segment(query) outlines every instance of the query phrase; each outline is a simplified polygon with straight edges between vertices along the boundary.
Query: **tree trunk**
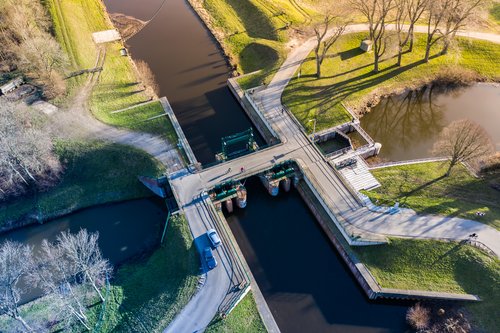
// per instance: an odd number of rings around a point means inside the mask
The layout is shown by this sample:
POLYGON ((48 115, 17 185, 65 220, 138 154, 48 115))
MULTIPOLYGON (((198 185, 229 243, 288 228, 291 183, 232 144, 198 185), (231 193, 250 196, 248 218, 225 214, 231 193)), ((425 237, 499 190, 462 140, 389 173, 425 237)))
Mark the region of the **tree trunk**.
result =
POLYGON ((411 52, 413 51, 414 39, 414 34, 413 27, 410 27, 409 32, 408 30, 409 35, 409 39, 410 39, 409 43, 409 47, 408 51, 411 52))
POLYGON ((402 46, 399 46, 398 55, 397 62, 397 66, 399 67, 401 66, 402 58, 402 54, 403 50, 402 46))
POLYGON ((21 316, 17 315, 15 315, 14 318, 21 323, 26 330, 28 332, 32 332, 33 330, 28 324, 21 316))
POLYGON ((320 79, 321 77, 321 63, 319 55, 316 55, 316 75, 317 79, 320 79))
POLYGON ((87 277, 91 283, 92 286, 99 296, 102 302, 106 301, 105 300, 101 293, 97 287, 94 281, 89 275, 86 271, 85 273, 87 276, 87 277))
POLYGON ((443 48, 441 52, 441 55, 446 55, 448 52, 450 44, 450 42, 446 37, 444 40, 444 44, 443 48))
POLYGON ((424 60, 427 64, 429 61, 430 54, 431 44, 432 37, 428 37, 426 46, 426 50, 424 60))
POLYGON ((376 73, 380 72, 379 71, 379 56, 375 53, 378 51, 375 51, 374 54, 374 68, 373 72, 376 73))
POLYGON ((448 169, 446 172, 445 176, 447 177, 450 176, 452 169, 456 164, 456 163, 457 162, 452 159, 450 162, 448 169))

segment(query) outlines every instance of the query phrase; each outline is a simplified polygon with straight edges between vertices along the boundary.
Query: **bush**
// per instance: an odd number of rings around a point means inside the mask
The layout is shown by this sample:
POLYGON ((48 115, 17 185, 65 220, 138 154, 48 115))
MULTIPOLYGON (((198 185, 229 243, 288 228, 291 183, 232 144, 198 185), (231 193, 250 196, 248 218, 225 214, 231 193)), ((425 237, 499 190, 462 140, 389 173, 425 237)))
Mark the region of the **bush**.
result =
POLYGON ((407 311, 406 318, 409 324, 414 328, 418 330, 426 329, 430 323, 430 310, 417 303, 407 311))

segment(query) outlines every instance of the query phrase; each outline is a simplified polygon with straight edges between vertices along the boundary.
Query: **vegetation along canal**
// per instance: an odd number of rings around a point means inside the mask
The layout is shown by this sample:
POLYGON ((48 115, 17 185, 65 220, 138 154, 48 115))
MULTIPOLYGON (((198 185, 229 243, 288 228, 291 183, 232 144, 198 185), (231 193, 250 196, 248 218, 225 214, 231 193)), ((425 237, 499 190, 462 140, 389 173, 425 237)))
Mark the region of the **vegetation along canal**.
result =
MULTIPOLYGON (((271 198, 256 178, 250 178, 246 184, 249 194, 248 207, 228 216, 228 221, 282 332, 400 332, 406 330, 404 315, 407 307, 393 303, 389 304, 369 302, 318 225, 316 221, 296 191, 271 198)), ((167 96, 199 160, 204 163, 213 161, 214 154, 220 148, 220 137, 240 131, 252 126, 226 86, 228 67, 213 39, 186 3, 182 0, 173 0, 166 2, 154 20, 128 42, 132 56, 146 61, 155 74, 163 95, 167 96)), ((106 0, 109 12, 118 12, 147 20, 162 2, 150 0, 146 2, 106 0)))
MULTIPOLYGON (((198 160, 203 164, 215 161, 215 154, 221 150, 221 137, 247 130, 252 124, 230 92, 226 83, 230 73, 230 69, 210 33, 184 0, 167 0, 153 20, 142 30, 128 41, 129 49, 134 59, 140 59, 146 61, 152 70, 160 87, 160 95, 167 97, 198 160)), ((118 12, 144 20, 150 19, 162 4, 163 0, 148 0, 144 1, 128 0, 105 0, 109 13, 118 12)), ((264 144, 254 129, 258 145, 264 144)))
POLYGON ((398 95, 385 98, 368 113, 361 118, 361 125, 376 141, 382 143, 382 148, 379 157, 395 161, 432 157, 431 151, 434 143, 442 130, 452 122, 456 120, 467 118, 481 125, 489 134, 497 151, 500 151, 500 119, 499 115, 500 95, 500 85, 476 84, 468 87, 448 89, 440 88, 425 88, 419 91, 413 91, 398 95))

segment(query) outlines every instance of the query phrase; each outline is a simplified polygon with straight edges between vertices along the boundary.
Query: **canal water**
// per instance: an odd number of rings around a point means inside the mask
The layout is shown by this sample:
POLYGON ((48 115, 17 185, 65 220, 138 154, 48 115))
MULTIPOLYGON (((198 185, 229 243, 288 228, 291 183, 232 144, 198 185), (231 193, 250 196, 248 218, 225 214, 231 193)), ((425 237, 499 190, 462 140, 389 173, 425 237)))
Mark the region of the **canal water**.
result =
POLYGON ((235 209, 234 213, 227 216, 228 222, 259 286, 280 328, 283 333, 323 332, 344 333, 395 332, 405 332, 407 328, 405 321, 406 306, 392 302, 372 302, 367 299, 348 269, 295 189, 287 193, 282 192, 276 197, 271 197, 257 178, 253 177, 247 180, 245 185, 248 192, 248 206, 244 209, 235 209))
MULTIPOLYGON (((198 160, 203 164, 214 162, 216 153, 221 151, 221 137, 243 131, 254 126, 230 92, 226 82, 230 74, 230 68, 214 40, 202 23, 184 0, 166 0, 162 7, 163 0, 104 0, 110 14, 118 12, 144 20, 148 20, 157 12, 156 16, 143 30, 127 41, 132 58, 146 61, 152 70, 160 87, 160 95, 167 97, 198 160)), ((265 144, 254 127, 254 133, 259 145, 265 144)))
POLYGON ((152 198, 127 201, 114 204, 97 206, 81 210, 41 225, 37 224, 8 232, 0 235, 0 243, 6 240, 16 241, 34 246, 36 251, 43 239, 54 241, 60 232, 68 230, 73 233, 77 233, 81 229, 86 229, 90 232, 99 232, 99 245, 104 258, 108 259, 115 265, 119 264, 130 258, 140 254, 158 244, 162 228, 165 222, 167 214, 165 205, 161 199, 152 198))
POLYGON ((419 91, 413 91, 398 95, 385 98, 368 113, 361 118, 361 125, 372 137, 376 141, 381 143, 382 147, 379 157, 387 160, 394 161, 432 157, 431 151, 434 143, 443 129, 455 120, 467 118, 481 125, 489 134, 497 151, 500 151, 500 85, 477 84, 469 87, 449 89, 427 87, 419 91))

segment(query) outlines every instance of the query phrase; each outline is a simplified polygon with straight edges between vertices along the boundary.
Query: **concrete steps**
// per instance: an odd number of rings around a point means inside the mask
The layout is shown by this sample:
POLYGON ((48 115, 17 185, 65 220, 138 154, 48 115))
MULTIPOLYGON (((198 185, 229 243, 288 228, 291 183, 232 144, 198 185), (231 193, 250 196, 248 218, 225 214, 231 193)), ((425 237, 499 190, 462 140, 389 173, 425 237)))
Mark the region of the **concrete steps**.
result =
MULTIPOLYGON (((382 186, 377 180, 371 173, 368 167, 363 158, 354 154, 351 158, 354 158, 358 161, 354 165, 342 168, 339 171, 351 185, 356 191, 365 190, 369 190, 382 186)), ((334 160, 334 163, 337 163, 344 159, 345 157, 341 159, 339 158, 334 160)))

